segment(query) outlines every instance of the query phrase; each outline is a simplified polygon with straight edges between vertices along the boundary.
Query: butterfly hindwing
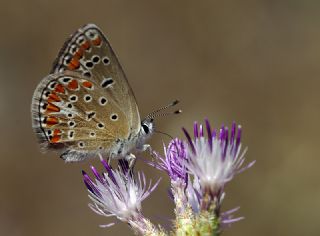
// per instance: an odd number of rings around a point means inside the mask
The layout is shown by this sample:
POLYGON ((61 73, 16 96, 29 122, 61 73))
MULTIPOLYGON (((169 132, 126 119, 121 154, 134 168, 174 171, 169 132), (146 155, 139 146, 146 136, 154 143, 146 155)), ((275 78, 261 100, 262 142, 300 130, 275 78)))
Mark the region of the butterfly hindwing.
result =
POLYGON ((118 139, 125 139, 129 131, 129 126, 126 115, 118 107, 112 97, 101 88, 95 81, 76 72, 67 71, 50 75, 43 79, 35 91, 32 104, 33 120, 33 126, 40 139, 41 144, 45 147, 59 149, 73 155, 74 159, 84 158, 88 153, 97 151, 100 149, 108 150, 116 143, 118 139))

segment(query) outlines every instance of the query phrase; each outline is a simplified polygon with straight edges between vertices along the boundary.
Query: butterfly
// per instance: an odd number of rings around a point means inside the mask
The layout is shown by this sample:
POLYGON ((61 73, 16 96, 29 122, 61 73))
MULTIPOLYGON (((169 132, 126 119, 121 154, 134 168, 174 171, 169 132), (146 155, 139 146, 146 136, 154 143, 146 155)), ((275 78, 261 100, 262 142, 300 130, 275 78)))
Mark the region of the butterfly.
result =
MULTIPOLYGON (((157 112, 176 105, 178 100, 151 113, 141 121, 136 99, 122 68, 107 38, 95 24, 87 24, 72 34, 61 49, 49 75, 42 79, 35 91, 32 100, 32 118, 33 128, 39 139, 42 148, 56 150, 61 153, 61 158, 67 162, 81 161, 99 154, 105 154, 110 158, 125 159, 129 161, 135 160, 134 151, 143 151, 151 147, 146 142, 155 131, 154 117, 164 115, 157 112)), ((172 113, 180 113, 179 110, 172 113)))

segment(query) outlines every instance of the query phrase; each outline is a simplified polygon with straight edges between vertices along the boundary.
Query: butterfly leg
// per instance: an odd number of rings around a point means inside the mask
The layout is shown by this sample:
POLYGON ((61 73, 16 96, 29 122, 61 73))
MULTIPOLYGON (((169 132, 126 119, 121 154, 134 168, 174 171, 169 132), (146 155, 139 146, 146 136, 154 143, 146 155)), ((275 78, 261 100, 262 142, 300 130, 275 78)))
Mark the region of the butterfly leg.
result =
POLYGON ((152 157, 152 161, 154 161, 156 159, 156 155, 151 146, 152 145, 146 144, 144 144, 142 148, 142 151, 148 151, 151 157, 152 157))
POLYGON ((151 145, 148 144, 144 144, 141 149, 141 151, 145 152, 143 151, 149 151, 149 152, 152 156, 153 150, 152 148, 151 145))
POLYGON ((129 165, 129 169, 133 169, 134 166, 136 161, 136 156, 134 154, 130 153, 131 154, 127 154, 125 158, 125 159, 128 163, 129 165))
POLYGON ((76 162, 86 160, 84 159, 88 158, 88 154, 85 154, 87 153, 72 150, 68 150, 61 154, 60 158, 64 160, 66 162, 76 162))

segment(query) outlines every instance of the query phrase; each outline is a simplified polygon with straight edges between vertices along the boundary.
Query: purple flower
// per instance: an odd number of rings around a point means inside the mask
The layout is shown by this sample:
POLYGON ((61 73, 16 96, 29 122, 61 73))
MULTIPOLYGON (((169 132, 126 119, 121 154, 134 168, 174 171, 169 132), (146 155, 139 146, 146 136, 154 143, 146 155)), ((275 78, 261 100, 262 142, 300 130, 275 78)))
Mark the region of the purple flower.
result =
POLYGON ((235 218, 233 217, 233 213, 234 213, 240 209, 240 207, 235 207, 237 208, 234 208, 225 212, 221 213, 221 228, 223 229, 228 227, 233 223, 237 222, 244 219, 244 217, 239 217, 235 218))
POLYGON ((234 123, 233 122, 230 133, 228 127, 222 126, 218 133, 215 129, 212 130, 209 122, 206 118, 205 123, 205 129, 201 124, 199 127, 197 123, 194 124, 194 138, 192 139, 189 133, 183 128, 183 130, 188 140, 187 157, 186 167, 189 174, 196 176, 199 182, 202 191, 208 191, 211 196, 217 196, 223 192, 224 185, 234 177, 234 175, 239 173, 252 166, 254 162, 249 163, 246 167, 242 167, 245 160, 244 155, 246 151, 241 151, 241 126, 234 123))
MULTIPOLYGON (((93 211, 100 215, 107 216, 114 216, 122 221, 127 222, 131 225, 137 225, 143 218, 141 212, 141 202, 150 195, 150 194, 157 186, 160 180, 158 180, 156 184, 152 186, 151 180, 148 185, 144 173, 138 173, 135 179, 132 173, 128 171, 124 165, 120 165, 118 169, 114 170, 110 167, 106 161, 101 156, 101 161, 106 170, 106 173, 99 174, 95 167, 91 166, 92 171, 95 177, 94 181, 83 170, 83 179, 89 193, 89 198, 93 201, 88 205, 93 211)), ((105 226, 111 226, 113 223, 105 226)))
POLYGON ((157 164, 152 163, 151 165, 156 166, 158 169, 166 171, 172 181, 183 180, 181 181, 186 182, 187 174, 186 167, 185 169, 186 151, 186 147, 182 140, 177 139, 179 138, 174 138, 169 144, 167 148, 164 145, 164 151, 165 157, 161 157, 158 153, 154 153, 158 160, 157 164))
POLYGON ((188 183, 185 192, 187 199, 188 202, 191 207, 193 212, 198 214, 199 212, 200 214, 201 206, 201 202, 203 195, 200 187, 199 180, 196 175, 192 180, 189 175, 188 178, 188 183))

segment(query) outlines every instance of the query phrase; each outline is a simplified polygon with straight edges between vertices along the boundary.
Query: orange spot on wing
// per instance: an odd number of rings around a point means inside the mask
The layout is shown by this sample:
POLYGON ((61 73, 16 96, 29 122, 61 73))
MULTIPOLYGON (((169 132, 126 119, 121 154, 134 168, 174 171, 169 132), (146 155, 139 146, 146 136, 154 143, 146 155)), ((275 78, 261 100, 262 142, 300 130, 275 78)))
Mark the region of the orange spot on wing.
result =
POLYGON ((53 133, 53 135, 50 141, 53 143, 58 143, 61 139, 61 130, 57 129, 55 129, 53 133))
POLYGON ((61 130, 59 129, 55 129, 53 133, 54 136, 59 135, 61 135, 61 130))
POLYGON ((59 112, 60 110, 61 109, 57 106, 49 102, 46 108, 46 111, 49 112, 59 112))
POLYGON ((74 57, 68 65, 68 69, 72 70, 77 69, 79 68, 80 64, 79 60, 75 58, 74 57))
POLYGON ((101 38, 99 37, 95 38, 97 39, 92 40, 92 42, 95 46, 99 46, 101 43, 101 38))
POLYGON ((92 86, 93 86, 91 82, 87 81, 85 81, 81 84, 85 87, 88 88, 92 88, 92 86))
POLYGON ((68 88, 72 90, 74 90, 78 88, 78 82, 76 80, 72 80, 72 81, 68 83, 68 88))
POLYGON ((46 122, 47 126, 50 126, 58 124, 59 122, 58 118, 57 118, 53 116, 49 116, 46 118, 46 122))
POLYGON ((85 41, 81 46, 81 48, 85 49, 86 51, 89 47, 90 49, 90 45, 89 41, 85 41))
POLYGON ((58 93, 65 93, 65 90, 62 84, 58 84, 55 86, 55 90, 54 91, 58 93))
POLYGON ((75 52, 74 57, 74 58, 78 59, 82 58, 84 50, 81 48, 80 48, 75 52))
POLYGON ((49 93, 48 102, 60 102, 61 100, 59 96, 57 96, 53 91, 50 95, 49 93))
POLYGON ((51 139, 52 144, 53 143, 57 143, 61 140, 61 136, 59 135, 55 136, 54 135, 51 139))

